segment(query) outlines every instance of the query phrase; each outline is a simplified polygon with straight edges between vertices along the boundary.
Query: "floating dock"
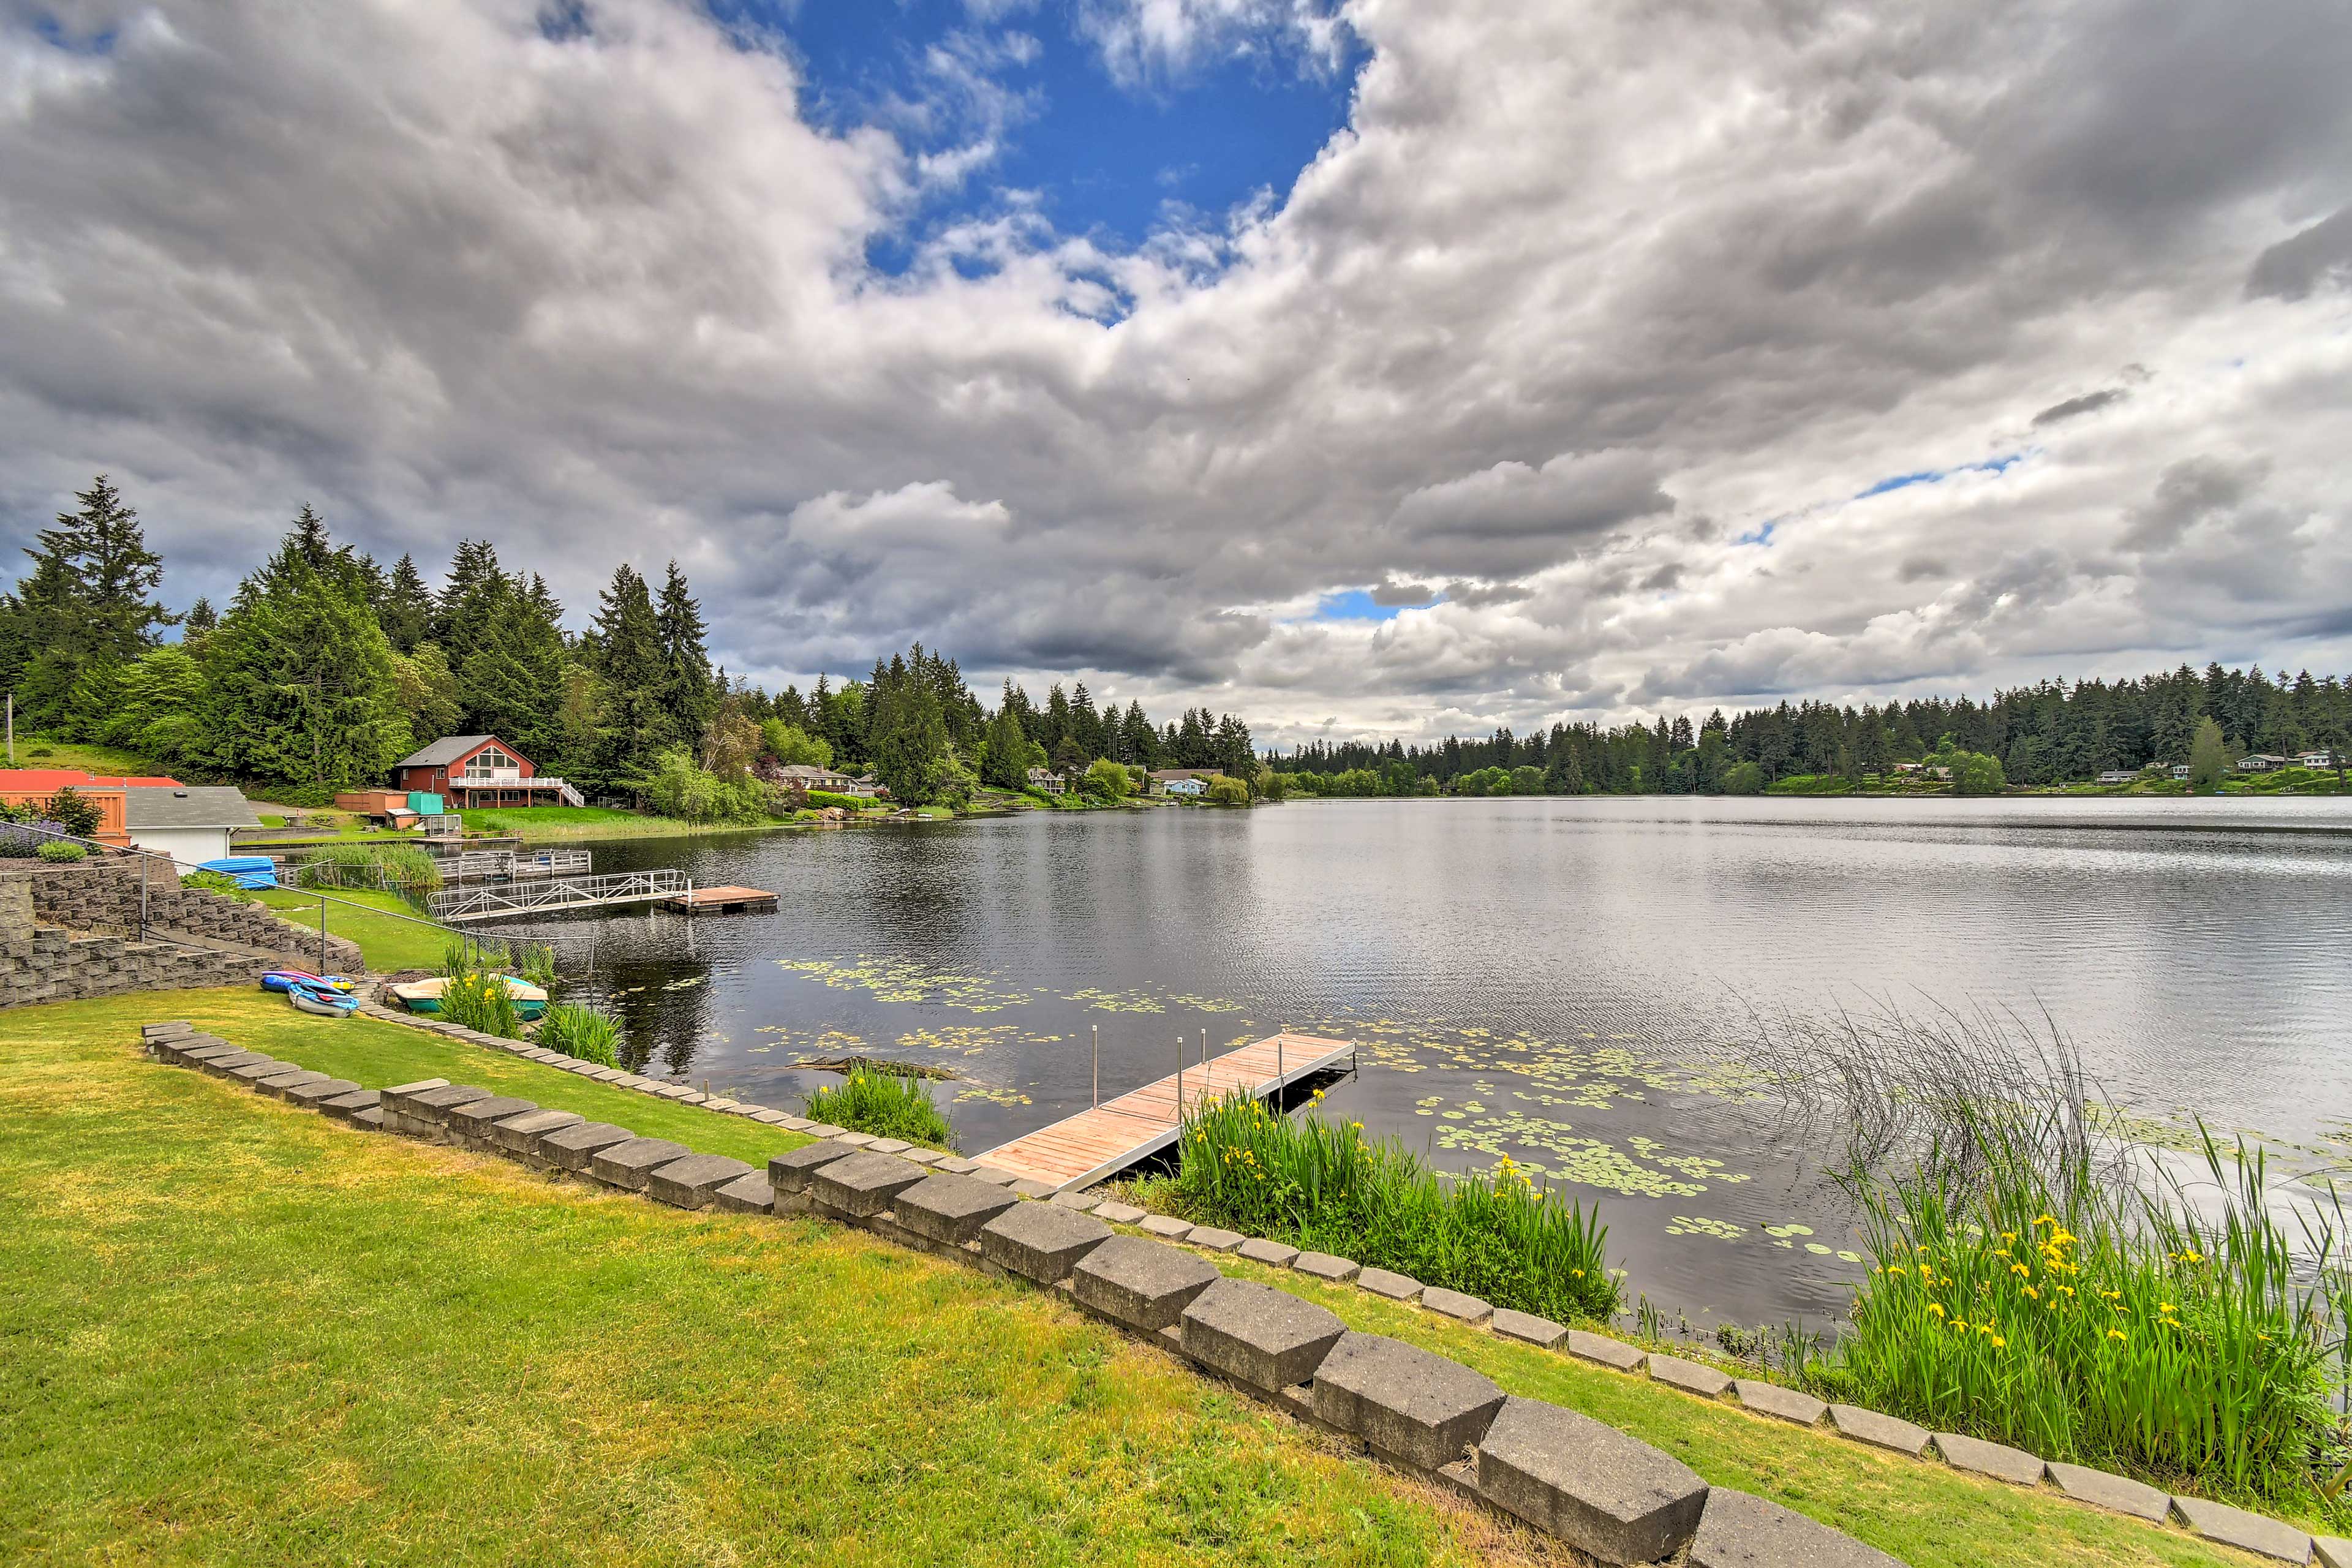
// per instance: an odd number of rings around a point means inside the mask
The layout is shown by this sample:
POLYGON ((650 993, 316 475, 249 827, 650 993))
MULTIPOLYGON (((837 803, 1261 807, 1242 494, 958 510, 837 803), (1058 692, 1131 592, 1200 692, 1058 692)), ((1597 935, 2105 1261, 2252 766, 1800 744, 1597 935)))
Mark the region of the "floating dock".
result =
POLYGON ((494 884, 475 884, 446 888, 428 897, 428 910, 436 920, 453 924, 647 903, 665 903, 693 892, 692 882, 684 873, 671 868, 648 871, 591 876, 555 877, 494 884))
POLYGON ((773 911, 778 906, 778 894, 739 885, 695 889, 667 900, 669 906, 689 914, 773 911))
POLYGON ((1262 1098, 1355 1057, 1353 1042, 1286 1032, 1184 1067, 1180 1070, 974 1157, 977 1162, 1063 1190, 1082 1188, 1171 1144, 1181 1132, 1183 1116, 1204 1099, 1244 1092, 1262 1098))

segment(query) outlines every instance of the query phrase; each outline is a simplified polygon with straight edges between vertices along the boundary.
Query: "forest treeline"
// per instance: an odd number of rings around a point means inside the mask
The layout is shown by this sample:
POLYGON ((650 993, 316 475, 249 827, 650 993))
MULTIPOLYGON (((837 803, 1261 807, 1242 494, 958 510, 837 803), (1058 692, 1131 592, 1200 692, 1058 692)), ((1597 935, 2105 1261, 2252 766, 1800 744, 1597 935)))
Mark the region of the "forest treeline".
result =
POLYGON ((969 692, 956 661, 916 648, 876 663, 868 678, 772 693, 712 666, 702 613, 685 574, 671 562, 657 586, 626 563, 615 567, 585 631, 566 628, 563 607, 540 574, 508 571, 488 541, 461 542, 437 590, 406 554, 389 567, 331 536, 324 521, 306 505, 272 554, 246 575, 225 609, 200 598, 182 616, 160 603, 163 561, 147 546, 137 513, 102 475, 26 550, 33 566, 0 603, 0 688, 14 692, 19 723, 33 731, 119 746, 175 773, 257 783, 291 805, 382 782, 398 758, 444 734, 493 733, 590 795, 633 795, 690 816, 746 818, 784 808, 783 765, 800 763, 876 775, 901 804, 961 803, 981 782, 1023 789, 1030 766, 1201 767, 1247 776, 1255 763, 1250 731, 1238 718, 1199 710, 1156 728, 1138 702, 1099 709, 1085 685, 1052 685, 1042 705, 1009 681, 992 713, 969 692))
POLYGON ((1674 719, 1614 727, 1562 723, 1522 736, 1502 728, 1485 739, 1451 738, 1426 747, 1391 742, 1315 742, 1264 759, 1296 792, 1318 795, 1757 793, 1783 778, 1803 775, 1854 779, 1890 773, 1895 763, 1938 760, 2014 786, 2090 780, 2106 770, 2189 763, 2201 722, 2211 721, 2231 760, 2248 754, 2352 750, 2352 689, 2339 678, 2224 668, 2218 664, 2113 682, 2053 680, 1996 693, 1989 702, 1936 698, 1857 707, 1809 702, 1674 719))

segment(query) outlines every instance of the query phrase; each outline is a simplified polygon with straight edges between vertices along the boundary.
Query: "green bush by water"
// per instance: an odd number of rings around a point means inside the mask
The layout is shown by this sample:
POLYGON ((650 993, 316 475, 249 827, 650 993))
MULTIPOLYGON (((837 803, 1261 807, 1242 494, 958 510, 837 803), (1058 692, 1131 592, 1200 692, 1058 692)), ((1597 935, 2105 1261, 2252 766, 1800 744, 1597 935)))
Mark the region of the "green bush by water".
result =
POLYGON ((427 851, 413 844, 378 844, 350 842, 324 846, 306 857, 295 869, 298 886, 387 888, 415 891, 437 890, 442 882, 438 861, 427 851))
POLYGON ((1336 1123, 1308 1112, 1295 1118, 1274 1114, 1255 1098, 1238 1097, 1213 1101, 1186 1121, 1171 1194, 1189 1216, 1312 1250, 1329 1251, 1512 1308, 1567 1321, 1606 1319, 1619 1305, 1619 1285, 1605 1265, 1606 1229, 1597 1214, 1537 1183, 1507 1159, 1494 1173, 1444 1180, 1395 1140, 1366 1140, 1359 1123, 1336 1123))
POLYGON ((2352 1462, 2352 1436, 2337 1413, 2352 1363, 2345 1325, 2352 1282, 2341 1203, 2304 1207, 2299 1247, 2277 1217, 2264 1152, 2242 1140, 2225 1149, 2200 1129, 2202 1167, 2193 1185, 2157 1152, 2130 1141, 2134 1124, 2101 1097, 2065 1036, 2005 1015, 1906 1016, 1889 1012, 1764 1031, 1745 1059, 1844 1134, 1843 1184, 1856 1203, 1874 1266, 1857 1289, 1851 1332, 1809 1378, 1819 1392, 2063 1460, 2129 1470, 2173 1489, 2306 1506, 2352 1462))
POLYGON ((814 1120, 869 1134, 951 1151, 953 1133, 946 1120, 932 1102, 920 1079, 858 1067, 848 1073, 839 1086, 822 1089, 806 1098, 804 1114, 814 1120))
POLYGON ((540 1047, 605 1067, 617 1067, 621 1031, 619 1022, 599 1009, 577 1004, 555 1004, 547 1008, 535 1038, 540 1047))

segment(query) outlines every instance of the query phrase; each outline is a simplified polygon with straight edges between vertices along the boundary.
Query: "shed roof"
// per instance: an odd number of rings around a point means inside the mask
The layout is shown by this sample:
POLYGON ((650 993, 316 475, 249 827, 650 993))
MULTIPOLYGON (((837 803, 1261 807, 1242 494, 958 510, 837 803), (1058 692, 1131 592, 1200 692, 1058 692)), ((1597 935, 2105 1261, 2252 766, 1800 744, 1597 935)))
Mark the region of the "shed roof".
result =
POLYGON ((174 828, 259 827, 262 824, 241 791, 232 786, 185 786, 178 787, 132 787, 126 790, 125 822, 126 828, 174 828))
MULTIPOLYGON (((439 766, 457 762, 485 744, 499 740, 494 734, 442 737, 395 763, 394 767, 420 767, 439 766)), ((515 748, 506 747, 510 752, 515 748)))

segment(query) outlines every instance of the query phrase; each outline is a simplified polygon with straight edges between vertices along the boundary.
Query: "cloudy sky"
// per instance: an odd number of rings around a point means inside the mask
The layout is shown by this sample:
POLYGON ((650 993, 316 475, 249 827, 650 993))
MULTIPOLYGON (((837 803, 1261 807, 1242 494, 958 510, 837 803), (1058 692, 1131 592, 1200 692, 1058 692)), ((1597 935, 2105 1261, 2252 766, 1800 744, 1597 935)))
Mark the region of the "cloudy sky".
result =
POLYGON ((1098 693, 1241 710, 1271 742, 1648 715, 1766 700, 1942 692, 2210 659, 2352 671, 2352 12, 2344 0, 2034 4, 1445 0, 0 0, 0 523, 22 539, 103 468, 127 489, 168 557, 167 598, 220 597, 308 500, 346 537, 438 571, 464 535, 550 576, 582 626, 614 559, 687 565, 729 668, 776 684, 923 638, 974 674, 1080 672, 1098 693))

